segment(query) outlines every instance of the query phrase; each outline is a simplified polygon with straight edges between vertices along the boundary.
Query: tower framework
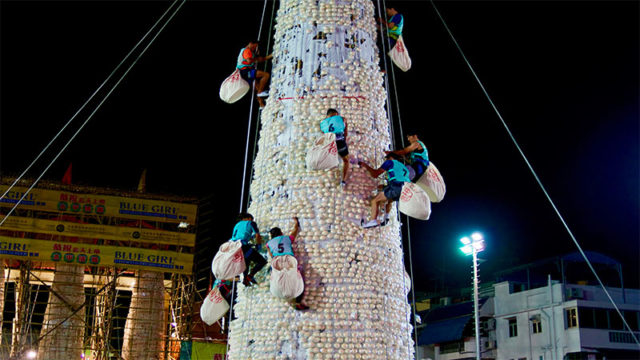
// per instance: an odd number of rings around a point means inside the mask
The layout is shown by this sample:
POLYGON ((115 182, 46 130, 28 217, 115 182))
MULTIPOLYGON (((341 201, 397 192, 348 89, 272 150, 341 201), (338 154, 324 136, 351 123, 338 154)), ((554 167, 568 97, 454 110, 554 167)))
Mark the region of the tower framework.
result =
POLYGON ((267 269, 260 285, 247 288, 240 285, 229 337, 230 359, 413 359, 413 344, 409 320, 410 309, 406 299, 409 288, 404 267, 400 228, 394 208, 390 215, 391 221, 387 226, 363 230, 360 220, 369 216, 369 200, 380 184, 354 162, 345 188, 339 187, 341 170, 315 171, 305 167, 305 154, 320 134, 319 124, 329 108, 336 108, 348 123, 347 143, 351 157, 379 166, 391 142, 390 124, 385 109, 384 75, 380 70, 373 2, 365 0, 283 0, 277 13, 271 86, 268 101, 260 116, 261 127, 250 192, 251 200, 249 208, 261 228, 282 227, 285 232, 291 228, 293 215, 300 218, 301 231, 293 246, 305 279, 305 302, 311 309, 303 312, 294 310, 290 304, 270 294, 267 269))

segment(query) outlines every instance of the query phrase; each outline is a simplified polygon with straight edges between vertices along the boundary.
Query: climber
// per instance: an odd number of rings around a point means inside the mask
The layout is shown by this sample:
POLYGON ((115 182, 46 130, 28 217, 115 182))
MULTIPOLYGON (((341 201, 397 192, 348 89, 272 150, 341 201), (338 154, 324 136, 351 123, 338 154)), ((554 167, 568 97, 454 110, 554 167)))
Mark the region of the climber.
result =
POLYGON ((389 49, 393 49, 397 40, 402 34, 404 20, 402 15, 395 10, 395 8, 387 7, 386 9, 387 19, 386 21, 382 20, 381 21, 386 27, 390 45, 389 49))
POLYGON ((267 55, 266 57, 258 56, 259 52, 258 47, 259 42, 254 40, 241 50, 238 56, 237 63, 237 69, 239 69, 241 77, 245 80, 250 83, 254 80, 256 80, 255 85, 256 95, 261 109, 265 106, 263 98, 268 96, 268 91, 264 91, 271 75, 268 72, 257 70, 256 66, 258 62, 263 62, 271 59, 274 55, 267 55))
MULTIPOLYGON (((294 217, 293 220, 295 221, 294 228, 289 236, 283 235, 282 230, 277 227, 272 228, 270 231, 271 240, 267 242, 267 250, 270 256, 273 258, 286 255, 295 256, 293 250, 292 245, 299 232, 300 226, 298 217, 294 217)), ((294 305, 296 310, 306 310, 310 308, 302 303, 304 293, 303 293, 295 299, 294 305)), ((299 263, 298 270, 302 275, 302 267, 299 263)))
POLYGON ((376 178, 386 171, 387 173, 387 186, 384 187, 382 192, 379 192, 371 201, 371 221, 362 224, 364 228, 374 227, 380 225, 384 226, 388 221, 388 216, 393 202, 399 199, 405 182, 410 182, 408 170, 405 165, 398 161, 401 157, 390 151, 385 157, 387 160, 377 169, 373 169, 366 162, 358 161, 358 164, 366 169, 372 177, 376 178), (378 221, 379 207, 381 204, 385 204, 385 216, 383 221, 378 221))
POLYGON ((322 120, 320 124, 321 131, 324 133, 333 133, 337 136, 335 140, 338 152, 342 159, 344 164, 343 168, 341 181, 340 185, 343 187, 346 186, 346 179, 349 168, 349 156, 348 147, 346 142, 347 132, 348 134, 347 124, 344 117, 340 116, 337 110, 330 108, 327 112, 328 117, 322 120))
POLYGON ((238 216, 238 221, 234 228, 231 241, 241 241, 246 267, 244 274, 243 283, 245 286, 249 286, 253 283, 257 283, 254 278, 255 274, 261 270, 265 266, 267 262, 262 255, 260 255, 257 248, 249 242, 255 236, 257 246, 262 243, 262 238, 252 215, 248 213, 240 213, 238 216), (250 263, 253 263, 253 267, 249 273, 250 263))
POLYGON ((391 153, 401 156, 406 156, 408 153, 408 159, 409 165, 415 172, 415 177, 411 180, 416 183, 420 177, 425 173, 429 165, 428 149, 423 142, 419 140, 417 134, 413 133, 409 133, 406 138, 410 143, 408 146, 401 150, 385 151, 386 154, 391 153))

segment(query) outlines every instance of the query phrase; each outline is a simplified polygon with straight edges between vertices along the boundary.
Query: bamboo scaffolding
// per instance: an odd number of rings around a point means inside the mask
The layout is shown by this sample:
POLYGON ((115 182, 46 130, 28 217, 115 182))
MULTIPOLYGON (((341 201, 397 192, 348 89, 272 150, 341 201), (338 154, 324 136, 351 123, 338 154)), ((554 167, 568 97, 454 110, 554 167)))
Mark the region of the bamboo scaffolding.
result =
POLYGON ((54 279, 43 323, 42 332, 43 336, 39 343, 38 360, 58 360, 79 359, 83 349, 83 341, 85 317, 85 311, 75 311, 85 303, 85 295, 83 283, 84 277, 84 266, 61 264, 56 264, 54 279))
POLYGON ((122 352, 122 358, 126 360, 158 360, 162 359, 161 353, 163 342, 164 327, 165 323, 164 308, 164 291, 163 274, 154 272, 144 271, 137 271, 136 278, 136 285, 133 290, 130 308, 125 328, 124 337, 124 342, 122 352))

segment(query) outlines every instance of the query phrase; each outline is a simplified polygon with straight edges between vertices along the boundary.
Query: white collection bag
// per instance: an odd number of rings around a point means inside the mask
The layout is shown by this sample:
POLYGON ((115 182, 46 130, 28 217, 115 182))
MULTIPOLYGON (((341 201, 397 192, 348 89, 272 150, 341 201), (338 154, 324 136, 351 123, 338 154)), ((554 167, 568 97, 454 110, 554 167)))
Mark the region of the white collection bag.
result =
POLYGON ((232 279, 246 270, 246 266, 242 249, 242 245, 241 241, 228 241, 221 245, 212 262, 212 271, 216 279, 223 280, 232 279))
POLYGON ((440 173, 434 164, 431 161, 430 164, 425 172, 418 180, 416 184, 426 192, 431 202, 440 202, 444 198, 446 191, 446 187, 443 179, 440 173))
POLYGON ((201 307, 200 312, 200 316, 204 323, 210 326, 220 319, 229 309, 229 305, 226 300, 222 297, 220 292, 218 288, 216 287, 209 292, 207 296, 204 300, 201 307))
POLYGON ((224 80, 221 86, 219 94, 221 99, 228 103, 233 103, 239 100, 249 91, 250 87, 249 83, 242 78, 238 69, 236 69, 231 75, 224 80))
POLYGON ((411 67, 412 62, 407 50, 404 42, 402 36, 399 36, 398 40, 392 49, 388 53, 393 62, 404 72, 408 71, 411 67))
POLYGON ((298 264, 296 258, 290 255, 276 256, 272 262, 272 270, 270 282, 270 291, 274 296, 288 300, 298 297, 304 291, 304 282, 302 276, 297 268, 298 264))
POLYGON ((403 186, 399 202, 399 210, 406 215, 421 220, 428 220, 431 212, 431 203, 426 193, 418 185, 408 182, 406 182, 403 186))
POLYGON ((335 140, 335 133, 327 133, 317 138, 313 146, 308 151, 306 157, 306 162, 307 168, 314 170, 328 170, 339 166, 340 162, 341 161, 337 151, 337 146, 335 140))

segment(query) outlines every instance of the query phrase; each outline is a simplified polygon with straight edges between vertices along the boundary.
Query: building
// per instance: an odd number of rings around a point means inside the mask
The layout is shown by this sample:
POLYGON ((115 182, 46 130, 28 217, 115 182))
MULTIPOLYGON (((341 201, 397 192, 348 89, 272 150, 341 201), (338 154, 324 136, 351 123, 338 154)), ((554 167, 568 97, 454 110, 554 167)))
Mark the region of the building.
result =
POLYGON ((0 340, 0 359, 17 359, 30 358, 50 360, 85 359, 97 360, 177 358, 183 341, 191 341, 193 303, 193 254, 196 238, 197 199, 169 195, 145 194, 142 180, 136 192, 42 181, 28 192, 31 181, 24 179, 13 186, 14 178, 2 177, 0 181, 0 218, 4 220, 0 232, 0 340), (16 203, 15 211, 8 215, 16 203))
MULTIPOLYGON (((575 254, 538 262, 500 273, 499 278, 509 278, 513 280, 501 281, 493 284, 494 294, 480 300, 481 359, 528 360, 563 360, 636 359, 640 358, 640 348, 629 332, 625 330, 622 320, 600 286, 570 276, 569 265, 580 260, 575 254), (540 282, 536 268, 546 268, 550 264, 557 264, 551 267, 560 270, 555 274, 548 274, 546 285, 540 282), (525 273, 526 277, 513 276, 517 272, 525 273)), ((418 359, 475 359, 475 335, 473 325, 473 302, 467 301, 433 309, 422 314, 423 324, 418 340, 418 359)), ((608 291, 630 326, 639 338, 640 308, 640 289, 624 289, 620 272, 605 279, 605 284, 611 284, 611 279, 619 279, 618 286, 606 287, 608 291)), ((620 264, 614 260, 601 254, 586 253, 594 265, 620 269, 620 264)))
MULTIPOLYGON (((640 357, 639 348, 630 333, 624 330, 622 321, 600 287, 570 284, 549 280, 548 286, 517 292, 509 281, 495 284, 495 322, 498 359, 530 359, 534 360, 587 359, 631 359, 640 357)), ((638 318, 640 310, 640 291, 617 288, 608 288, 609 292, 634 331, 638 332, 638 318)))
MULTIPOLYGON (((426 325, 419 334, 418 341, 419 346, 417 353, 417 359, 439 359, 443 360, 462 359, 475 359, 475 338, 473 308, 473 301, 465 301, 459 303, 437 307, 430 311, 424 312, 421 318, 426 325), (423 346, 428 343, 431 346, 423 346)), ((493 318, 494 306, 494 297, 484 297, 479 299, 479 315, 481 330, 481 350, 483 359, 495 359, 495 322, 493 318)))

